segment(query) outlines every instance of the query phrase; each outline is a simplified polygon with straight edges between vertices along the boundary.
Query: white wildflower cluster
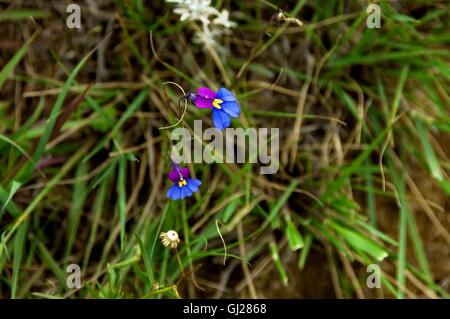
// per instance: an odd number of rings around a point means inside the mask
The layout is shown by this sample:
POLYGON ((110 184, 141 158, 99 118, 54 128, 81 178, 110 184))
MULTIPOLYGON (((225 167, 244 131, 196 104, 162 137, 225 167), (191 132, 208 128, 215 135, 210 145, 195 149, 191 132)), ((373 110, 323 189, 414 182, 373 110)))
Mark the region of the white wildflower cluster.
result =
POLYGON ((180 21, 200 21, 202 25, 202 32, 196 34, 194 41, 198 43, 213 45, 217 49, 223 53, 224 47, 220 46, 216 39, 222 35, 228 33, 230 28, 234 27, 235 23, 229 20, 229 13, 226 9, 220 11, 211 6, 211 0, 165 0, 169 3, 176 3, 177 5, 173 12, 180 15, 180 21))

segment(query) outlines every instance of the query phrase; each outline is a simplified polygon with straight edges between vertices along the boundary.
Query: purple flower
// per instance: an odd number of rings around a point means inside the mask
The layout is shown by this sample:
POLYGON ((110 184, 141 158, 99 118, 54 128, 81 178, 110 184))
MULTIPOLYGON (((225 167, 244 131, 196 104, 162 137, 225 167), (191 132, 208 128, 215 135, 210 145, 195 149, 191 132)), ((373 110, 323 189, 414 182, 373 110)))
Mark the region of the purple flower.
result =
POLYGON ((202 87, 197 90, 197 94, 191 93, 187 96, 188 100, 195 104, 199 108, 212 108, 213 116, 213 123, 216 128, 220 130, 230 126, 231 122, 231 117, 238 118, 240 111, 240 107, 235 96, 231 92, 225 88, 220 88, 217 93, 205 87, 202 87))
POLYGON ((188 168, 179 168, 181 167, 173 162, 173 170, 168 173, 169 178, 175 185, 168 189, 167 193, 167 197, 175 200, 179 199, 183 199, 190 196, 197 191, 199 186, 201 185, 201 181, 196 179, 189 179, 189 172, 188 168))

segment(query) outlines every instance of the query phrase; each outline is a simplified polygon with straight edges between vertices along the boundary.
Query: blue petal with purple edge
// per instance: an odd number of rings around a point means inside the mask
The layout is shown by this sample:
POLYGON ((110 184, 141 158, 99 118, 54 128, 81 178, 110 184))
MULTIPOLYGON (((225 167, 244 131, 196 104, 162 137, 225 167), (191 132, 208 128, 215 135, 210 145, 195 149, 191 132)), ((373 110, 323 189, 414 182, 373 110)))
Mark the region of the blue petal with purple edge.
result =
POLYGON ((217 93, 216 98, 220 99, 224 101, 226 101, 233 102, 237 100, 237 99, 228 89, 224 88, 220 88, 217 93))
POLYGON ((240 107, 238 103, 234 102, 224 102, 219 105, 222 107, 223 111, 227 113, 229 115, 236 118, 239 116, 240 111, 240 107))
POLYGON ((177 185, 173 185, 167 192, 167 197, 175 200, 180 198, 181 194, 181 190, 179 186, 177 185))
POLYGON ((201 184, 201 181, 196 179, 188 179, 187 181, 187 185, 186 185, 192 192, 196 192, 201 184))
POLYGON ((230 126, 231 124, 231 119, 229 115, 225 112, 221 110, 215 108, 214 107, 212 111, 213 113, 213 123, 216 128, 220 130, 221 130, 230 126))

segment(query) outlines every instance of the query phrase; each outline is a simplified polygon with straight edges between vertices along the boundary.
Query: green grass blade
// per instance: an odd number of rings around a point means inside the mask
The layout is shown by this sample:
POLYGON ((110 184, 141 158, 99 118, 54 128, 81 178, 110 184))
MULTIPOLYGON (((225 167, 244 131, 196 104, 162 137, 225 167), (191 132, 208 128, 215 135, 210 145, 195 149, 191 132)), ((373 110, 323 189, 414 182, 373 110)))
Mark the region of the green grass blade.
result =
POLYGON ((13 262, 13 273, 11 283, 11 299, 15 299, 18 288, 18 282, 22 258, 24 254, 27 230, 28 223, 23 223, 19 228, 15 237, 14 243, 13 262))
POLYGON ((288 284, 288 277, 286 272, 280 259, 278 247, 274 241, 270 241, 269 246, 269 247, 271 254, 272 259, 278 271, 284 285, 285 286, 289 285, 288 284))
POLYGON ((34 10, 8 10, 4 12, 0 12, 0 22, 4 21, 19 20, 31 18, 37 19, 49 17, 49 13, 44 11, 34 10))
POLYGON ((141 105, 143 103, 149 92, 149 89, 143 89, 133 101, 115 125, 109 134, 105 137, 99 142, 97 144, 93 150, 82 160, 87 161, 103 148, 108 141, 114 136, 119 129, 124 123, 141 105))
POLYGON ((127 160, 125 156, 122 156, 119 160, 118 172, 117 179, 117 190, 118 198, 117 202, 119 214, 120 240, 120 244, 122 251, 125 246, 125 239, 126 217, 126 178, 127 160))
POLYGON ((88 172, 88 165, 81 162, 77 167, 75 175, 78 182, 74 184, 72 196, 72 205, 70 209, 68 219, 67 240, 65 256, 66 260, 68 256, 72 253, 72 249, 76 238, 79 223, 81 215, 82 215, 85 202, 87 195, 87 182, 83 179, 88 172))
MULTIPOLYGON (((0 89, 1 89, 8 76, 10 73, 14 68, 21 60, 24 56, 30 46, 37 36, 39 32, 35 32, 27 41, 15 54, 8 62, 3 68, 0 72, 0 89)), ((1 16, 0 14, 0 18, 1 20, 1 16)))

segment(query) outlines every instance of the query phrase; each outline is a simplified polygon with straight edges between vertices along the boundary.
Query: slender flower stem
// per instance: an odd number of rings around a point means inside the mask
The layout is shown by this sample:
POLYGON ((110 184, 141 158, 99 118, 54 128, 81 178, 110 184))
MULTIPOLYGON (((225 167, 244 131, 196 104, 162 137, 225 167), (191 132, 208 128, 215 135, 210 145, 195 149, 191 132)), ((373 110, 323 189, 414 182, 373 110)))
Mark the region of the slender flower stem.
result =
POLYGON ((181 259, 179 252, 177 248, 175 248, 175 250, 179 266, 182 278, 183 277, 185 276, 184 271, 182 264, 181 259))

